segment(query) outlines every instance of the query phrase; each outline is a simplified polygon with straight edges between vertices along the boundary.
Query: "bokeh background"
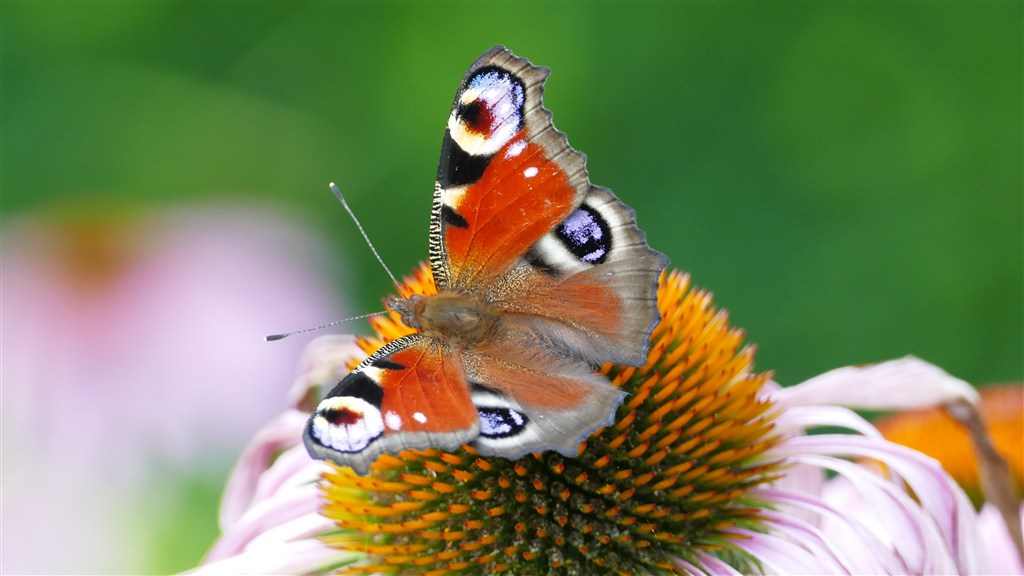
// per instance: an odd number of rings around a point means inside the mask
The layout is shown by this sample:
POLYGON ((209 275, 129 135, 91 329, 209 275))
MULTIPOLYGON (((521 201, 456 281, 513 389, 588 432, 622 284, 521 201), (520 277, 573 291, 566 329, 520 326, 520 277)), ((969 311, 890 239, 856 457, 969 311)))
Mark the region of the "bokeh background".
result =
MULTIPOLYGON (((916 354, 975 384, 1021 380, 1024 366, 1023 4, 1015 2, 773 3, 390 3, 2 2, 1 7, 2 171, 3 571, 168 573, 195 565, 216 534, 216 504, 225 476, 248 437, 282 405, 308 335, 269 345, 260 336, 377 310, 390 285, 325 185, 337 180, 389 266, 402 274, 426 256, 426 227, 439 147, 452 96, 468 64, 498 42, 552 71, 545 97, 557 125, 588 158, 591 177, 634 207, 651 244, 693 275, 759 346, 757 365, 788 385, 834 367, 916 354)), ((339 331, 366 331, 358 322, 339 331)))

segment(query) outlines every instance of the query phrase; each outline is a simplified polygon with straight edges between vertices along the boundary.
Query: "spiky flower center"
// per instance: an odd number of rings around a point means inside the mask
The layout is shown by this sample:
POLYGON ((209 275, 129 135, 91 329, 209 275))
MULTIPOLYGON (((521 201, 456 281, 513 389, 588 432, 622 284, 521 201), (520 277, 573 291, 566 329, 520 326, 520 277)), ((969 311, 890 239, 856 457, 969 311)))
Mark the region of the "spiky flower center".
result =
MULTIPOLYGON (((770 406, 758 396, 768 376, 751 374, 752 348, 742 346, 742 332, 729 327, 725 313, 714 310, 708 293, 690 290, 688 277, 674 272, 663 277, 658 297, 662 320, 653 332, 648 363, 642 367, 603 366, 602 373, 630 395, 619 409, 614 424, 596 432, 582 446, 577 458, 566 458, 552 451, 515 460, 479 457, 469 446, 452 453, 424 449, 379 458, 366 478, 338 466, 325 476, 323 514, 337 522, 340 531, 326 538, 334 546, 367 554, 364 560, 343 569, 345 573, 489 574, 503 571, 516 574, 567 573, 664 573, 676 571, 675 558, 699 565, 698 551, 743 562, 730 529, 740 526, 758 528, 762 504, 745 497, 751 487, 773 479, 777 465, 761 457, 779 439, 772 431, 770 406)), ((367 351, 411 331, 394 316, 374 322, 380 337, 361 342, 367 351)), ((422 267, 405 286, 409 293, 434 293, 428 269, 422 267)))

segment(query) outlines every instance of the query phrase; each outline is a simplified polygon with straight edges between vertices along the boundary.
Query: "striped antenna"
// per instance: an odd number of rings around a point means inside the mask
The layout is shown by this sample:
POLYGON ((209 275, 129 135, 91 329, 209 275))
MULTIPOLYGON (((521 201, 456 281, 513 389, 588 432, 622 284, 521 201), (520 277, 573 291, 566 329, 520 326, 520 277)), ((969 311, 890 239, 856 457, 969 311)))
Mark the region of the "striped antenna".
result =
MULTIPOLYGON (((349 206, 341 191, 333 181, 329 185, 332 192, 342 205, 355 224, 371 251, 394 285, 403 298, 407 298, 405 291, 387 266, 373 245, 361 224, 349 206)), ((278 341, 293 335, 319 330, 342 323, 388 313, 386 311, 372 313, 336 321, 319 326, 285 333, 271 335, 264 337, 264 341, 278 341)))
POLYGON ((349 318, 328 323, 320 326, 279 334, 270 335, 264 337, 264 341, 277 341, 293 335, 315 331, 342 323, 374 316, 385 314, 388 312, 386 310, 349 318))
POLYGON ((361 224, 347 203, 341 191, 334 182, 330 182, 329 186, 336 197, 342 204, 366 242, 369 248, 381 266, 390 278, 400 295, 404 298, 408 297, 401 286, 383 260, 368 237, 361 224))

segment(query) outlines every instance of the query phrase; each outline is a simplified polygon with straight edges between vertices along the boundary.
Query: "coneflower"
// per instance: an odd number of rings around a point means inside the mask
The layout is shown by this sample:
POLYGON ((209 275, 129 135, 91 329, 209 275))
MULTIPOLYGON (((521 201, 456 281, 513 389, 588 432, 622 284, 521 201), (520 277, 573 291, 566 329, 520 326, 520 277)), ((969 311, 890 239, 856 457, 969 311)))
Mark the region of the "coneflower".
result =
MULTIPOLYGON (((358 353, 349 339, 320 339, 310 348, 306 368, 291 395, 295 406, 260 433, 243 456, 225 492, 221 518, 223 533, 197 572, 395 574, 794 573, 968 573, 985 571, 973 508, 964 493, 933 459, 883 439, 874 427, 834 400, 853 390, 879 400, 893 391, 920 404, 976 398, 972 387, 913 357, 864 368, 845 368, 785 390, 752 369, 753 347, 744 345, 742 332, 729 326, 726 313, 714 308, 709 293, 692 289, 687 275, 672 272, 663 277, 658 298, 663 321, 654 329, 647 365, 640 367, 603 366, 601 370, 628 395, 613 424, 595 432, 571 459, 550 451, 513 460, 479 456, 468 446, 454 452, 419 450, 379 457, 368 476, 309 458, 300 442, 310 387, 331 385, 344 371, 384 343, 410 332, 394 314, 374 320, 377 337, 357 339, 358 353), (858 495, 869 509, 853 516, 831 497, 832 492, 858 495), (856 433, 805 434, 815 427, 842 427, 856 433)), ((404 287, 407 293, 433 293, 429 270, 422 266, 404 287)))

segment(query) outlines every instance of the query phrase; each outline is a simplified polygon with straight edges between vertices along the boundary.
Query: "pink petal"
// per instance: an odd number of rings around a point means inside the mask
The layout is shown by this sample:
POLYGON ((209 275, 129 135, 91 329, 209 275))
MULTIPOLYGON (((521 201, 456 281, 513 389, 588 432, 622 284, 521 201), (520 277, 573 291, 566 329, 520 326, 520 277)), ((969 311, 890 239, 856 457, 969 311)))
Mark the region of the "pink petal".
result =
MULTIPOLYGON (((990 559, 990 569, 992 574, 1024 574, 1024 564, 1015 546, 999 511, 996 507, 990 504, 985 504, 979 514, 978 523, 978 531, 981 536, 986 557, 990 559)), ((1024 504, 1021 504, 1021 515, 1024 516, 1024 504)))
POLYGON ((301 405, 314 389, 334 384, 347 374, 349 361, 367 356, 356 344, 355 335, 345 335, 327 335, 316 338, 305 348, 300 363, 300 374, 287 393, 286 400, 289 407, 305 411, 301 405))
POLYGON ((741 576, 741 573, 720 559, 708 553, 699 550, 694 553, 703 570, 698 569, 692 565, 679 561, 680 565, 684 567, 689 574, 699 574, 704 573, 712 575, 737 576, 741 576))
POLYGON ((304 539, 312 539, 337 529, 336 525, 329 519, 322 515, 319 511, 308 513, 285 522, 275 527, 268 529, 250 540, 246 549, 278 544, 282 542, 298 541, 304 539))
POLYGON ((861 494, 873 513, 877 515, 879 523, 897 554, 907 562, 913 572, 928 572, 953 573, 957 571, 947 546, 933 522, 918 506, 915 502, 895 485, 862 467, 844 460, 830 457, 805 455, 797 459, 801 462, 818 465, 843 475, 853 483, 861 494))
POLYGON ((777 513, 770 510, 766 510, 762 512, 770 525, 774 526, 776 533, 785 534, 808 549, 812 550, 821 562, 829 567, 829 571, 848 574, 853 572, 850 567, 851 562, 821 531, 811 524, 800 518, 777 513))
POLYGON ((328 468, 323 461, 313 460, 309 455, 304 446, 300 445, 291 448, 280 454, 269 469, 259 479, 249 507, 271 497, 280 491, 299 486, 317 482, 328 468))
POLYGON ((878 538, 877 534, 848 513, 840 511, 830 505, 827 500, 815 495, 775 488, 760 488, 751 492, 752 498, 773 502, 783 510, 793 509, 806 512, 819 519, 818 523, 826 535, 834 545, 847 550, 844 557, 851 566, 851 572, 855 574, 904 574, 910 572, 904 563, 878 538))
POLYGON ((240 518, 250 506, 261 476, 267 468, 271 459, 281 450, 299 443, 308 414, 290 410, 280 415, 260 430, 245 448, 229 477, 222 500, 219 521, 221 530, 225 531, 240 518))
POLYGON ((315 483, 288 491, 276 494, 274 498, 262 501, 251 508, 234 524, 224 531, 207 556, 203 563, 219 560, 236 555, 248 549, 250 543, 264 532, 310 513, 318 512, 321 504, 319 486, 315 483))
POLYGON ((972 403, 978 403, 978 393, 969 384, 951 376, 939 368, 917 358, 909 357, 867 366, 853 366, 836 369, 808 380, 798 385, 782 389, 770 394, 771 398, 783 407, 806 405, 840 405, 854 408, 880 410, 913 409, 933 406, 956 399, 965 399, 972 403))
POLYGON ((777 428, 784 430, 794 429, 800 433, 807 428, 827 426, 847 428, 873 438, 883 438, 875 427, 863 418, 850 410, 839 406, 796 406, 786 410, 776 418, 774 423, 777 428))
POLYGON ((741 543, 742 548, 751 554, 761 563, 764 573, 771 574, 815 574, 840 573, 837 566, 830 562, 823 561, 811 550, 771 533, 762 533, 740 528, 730 531, 735 534, 746 538, 741 543))
POLYGON ((835 435, 818 435, 794 439, 795 445, 806 452, 827 453, 839 456, 871 458, 881 461, 894 470, 909 486, 920 502, 921 506, 935 522, 959 566, 966 572, 975 572, 985 569, 985 560, 979 556, 980 544, 975 526, 976 513, 963 491, 945 472, 937 461, 909 448, 889 442, 873 440, 857 436, 835 435))
POLYGON ((267 574, 308 574, 321 573, 326 567, 337 566, 353 558, 354 554, 337 550, 315 539, 308 539, 263 546, 247 550, 242 554, 232 556, 207 564, 202 565, 187 573, 202 575, 267 574))

